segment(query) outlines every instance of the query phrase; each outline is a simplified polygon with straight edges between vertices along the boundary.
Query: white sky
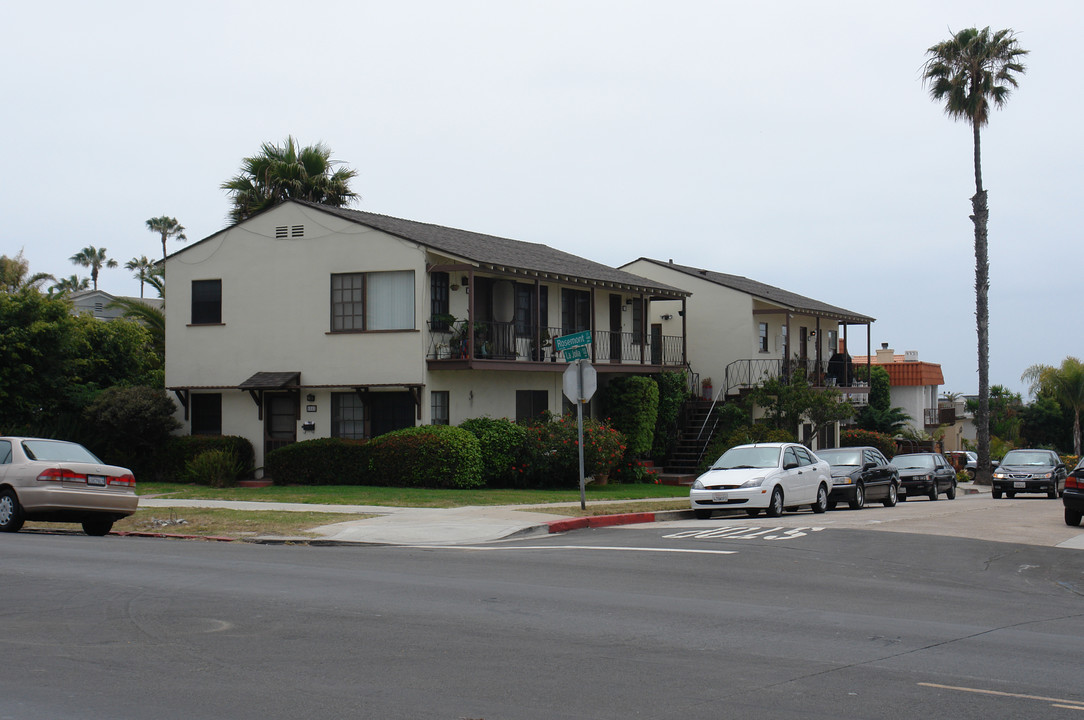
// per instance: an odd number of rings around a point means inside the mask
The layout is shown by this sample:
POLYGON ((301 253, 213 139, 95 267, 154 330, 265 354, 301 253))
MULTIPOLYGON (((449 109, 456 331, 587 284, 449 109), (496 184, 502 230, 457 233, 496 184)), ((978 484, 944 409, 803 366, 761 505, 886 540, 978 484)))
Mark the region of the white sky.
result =
MULTIPOLYGON (((1076 304, 1069 269, 1079 264, 1071 211, 1079 195, 1081 97, 1075 81, 1084 4, 1073 1, 756 2, 501 0, 294 3, 277 0, 161 2, 28 2, 6 7, 0 28, 5 176, 0 194, 0 253, 11 256, 23 249, 33 272, 88 275, 67 259, 87 244, 106 248, 122 267, 102 272, 98 286, 114 294, 139 294, 123 263, 134 256, 160 257, 161 245, 144 220, 165 214, 179 218, 191 243, 224 228, 229 204, 220 187, 264 141, 326 142, 337 158, 358 171, 359 209, 550 245, 615 267, 644 255, 739 274, 877 318, 871 340, 943 365, 945 390, 976 393, 973 230, 968 215, 974 190, 970 131, 931 102, 919 78, 925 50, 963 27, 1014 28, 1030 54, 1020 88, 983 133, 983 174, 991 211, 991 381, 1024 391, 1019 375, 1032 363, 1056 364, 1078 351, 1068 309, 1076 304)), ((855 327, 850 352, 865 353, 865 332, 855 327)))

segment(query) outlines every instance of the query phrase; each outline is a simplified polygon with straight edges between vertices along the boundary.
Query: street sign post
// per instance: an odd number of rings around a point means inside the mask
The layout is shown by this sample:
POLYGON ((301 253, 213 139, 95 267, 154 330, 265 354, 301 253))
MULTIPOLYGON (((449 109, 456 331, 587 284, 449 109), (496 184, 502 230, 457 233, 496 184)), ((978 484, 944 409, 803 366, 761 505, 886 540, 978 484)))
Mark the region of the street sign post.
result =
POLYGON ((585 478, 584 455, 583 426, 583 405, 591 399, 597 389, 597 372, 588 360, 584 358, 571 363, 563 375, 563 390, 566 397, 576 404, 577 411, 579 461, 579 475, 581 502, 581 509, 585 509, 585 478))

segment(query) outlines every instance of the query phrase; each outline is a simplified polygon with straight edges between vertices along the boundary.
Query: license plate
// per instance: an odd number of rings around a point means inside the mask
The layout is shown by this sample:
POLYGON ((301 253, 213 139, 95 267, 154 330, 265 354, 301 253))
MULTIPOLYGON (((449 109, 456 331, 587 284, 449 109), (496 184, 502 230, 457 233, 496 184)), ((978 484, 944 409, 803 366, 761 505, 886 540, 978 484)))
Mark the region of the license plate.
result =
POLYGON ((1015 488, 1026 488, 1026 483, 1021 481, 1017 481, 1013 483, 1014 487, 1015 488))
POLYGON ((101 475, 87 475, 87 484, 90 486, 99 486, 104 487, 106 484, 106 477, 101 475))
POLYGON ((727 493, 715 492, 712 496, 713 502, 725 502, 729 499, 727 493))

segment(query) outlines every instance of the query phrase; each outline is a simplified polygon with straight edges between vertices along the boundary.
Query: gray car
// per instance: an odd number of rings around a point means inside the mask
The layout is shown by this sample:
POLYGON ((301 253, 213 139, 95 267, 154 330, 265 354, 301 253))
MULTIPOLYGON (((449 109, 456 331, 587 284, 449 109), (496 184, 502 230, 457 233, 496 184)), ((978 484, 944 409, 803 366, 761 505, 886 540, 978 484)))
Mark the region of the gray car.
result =
POLYGON ((901 482, 901 501, 920 495, 924 495, 934 502, 942 492, 950 500, 956 498, 956 472, 948 461, 941 453, 925 452, 896 455, 891 462, 897 469, 901 482))
POLYGON ((133 473, 126 468, 105 464, 82 445, 59 440, 19 437, 0 437, 0 532, 18 532, 27 520, 37 521, 79 523, 88 535, 105 535, 110 531, 114 522, 135 512, 138 504, 133 473))

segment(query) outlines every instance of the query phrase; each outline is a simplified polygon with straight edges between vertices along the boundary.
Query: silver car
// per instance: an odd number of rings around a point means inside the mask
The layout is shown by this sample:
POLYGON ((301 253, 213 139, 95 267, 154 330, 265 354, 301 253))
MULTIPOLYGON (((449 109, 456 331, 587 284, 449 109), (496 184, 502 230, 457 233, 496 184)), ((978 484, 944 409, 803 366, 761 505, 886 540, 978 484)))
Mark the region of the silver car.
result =
POLYGON ((107 535, 116 520, 132 515, 138 506, 133 473, 126 468, 105 464, 84 447, 76 443, 49 439, 14 437, 0 437, 0 532, 18 532, 27 520, 36 521, 80 523, 86 535, 107 535))

